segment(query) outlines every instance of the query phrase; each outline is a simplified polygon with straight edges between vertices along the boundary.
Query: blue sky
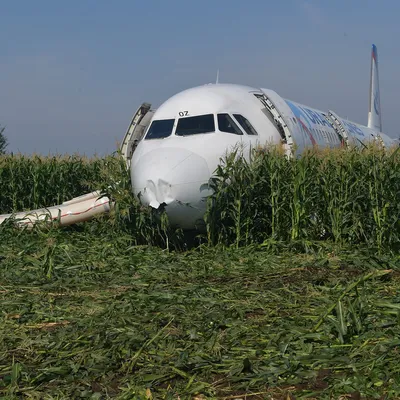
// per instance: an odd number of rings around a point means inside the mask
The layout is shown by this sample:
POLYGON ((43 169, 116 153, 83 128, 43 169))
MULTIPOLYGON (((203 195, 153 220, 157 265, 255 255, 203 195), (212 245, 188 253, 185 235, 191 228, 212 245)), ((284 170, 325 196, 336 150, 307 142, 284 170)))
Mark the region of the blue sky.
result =
POLYGON ((65 2, 50 0, 1 0, 0 44, 1 52, 0 75, 0 124, 6 126, 6 134, 10 143, 9 150, 16 152, 104 154, 114 151, 124 134, 133 112, 144 100, 157 106, 174 94, 189 87, 215 81, 216 71, 220 68, 220 81, 275 89, 281 96, 324 110, 330 109, 359 123, 367 123, 370 58, 370 46, 374 42, 378 47, 380 65, 381 101, 384 131, 394 137, 400 136, 396 117, 398 105, 400 58, 400 26, 398 19, 400 4, 397 0, 375 1, 251 0, 147 1, 119 0, 114 2, 102 0, 76 0, 65 2))

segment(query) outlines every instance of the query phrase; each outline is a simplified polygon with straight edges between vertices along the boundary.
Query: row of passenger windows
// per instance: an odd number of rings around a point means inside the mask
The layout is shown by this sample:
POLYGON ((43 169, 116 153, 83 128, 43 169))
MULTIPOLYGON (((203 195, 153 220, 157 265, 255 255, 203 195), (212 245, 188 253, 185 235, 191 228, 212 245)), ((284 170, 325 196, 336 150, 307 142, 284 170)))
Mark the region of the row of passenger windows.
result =
MULTIPOLYGON (((207 114, 198 116, 182 118, 178 120, 177 126, 175 131, 175 135, 180 136, 185 136, 215 132, 214 114, 207 114)), ((218 127, 219 131, 239 135, 243 135, 242 130, 249 135, 257 135, 257 133, 249 121, 243 116, 239 114, 233 114, 233 117, 226 113, 216 115, 217 117, 218 127)), ((168 119, 166 120, 157 120, 153 121, 146 135, 146 139, 158 139, 165 138, 171 135, 173 130, 175 119, 168 119)))
POLYGON ((310 130, 314 137, 314 138, 319 140, 320 141, 326 142, 326 139, 329 143, 334 144, 338 144, 340 141, 338 137, 335 133, 328 131, 318 129, 314 128, 311 128, 310 130))
POLYGON ((337 135, 335 133, 328 131, 322 131, 318 129, 313 128, 312 131, 315 134, 322 140, 324 141, 327 139, 329 143, 335 144, 339 143, 339 139, 337 135))

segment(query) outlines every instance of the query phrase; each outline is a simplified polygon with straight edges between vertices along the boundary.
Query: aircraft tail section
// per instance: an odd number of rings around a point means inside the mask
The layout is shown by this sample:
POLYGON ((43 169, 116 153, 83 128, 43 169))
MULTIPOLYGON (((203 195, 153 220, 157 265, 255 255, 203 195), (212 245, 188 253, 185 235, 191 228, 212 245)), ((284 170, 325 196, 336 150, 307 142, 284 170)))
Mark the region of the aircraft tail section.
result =
POLYGON ((380 102, 379 78, 378 71, 378 60, 377 47, 373 44, 372 46, 371 63, 370 91, 369 96, 369 104, 368 123, 368 127, 382 132, 382 120, 380 102))

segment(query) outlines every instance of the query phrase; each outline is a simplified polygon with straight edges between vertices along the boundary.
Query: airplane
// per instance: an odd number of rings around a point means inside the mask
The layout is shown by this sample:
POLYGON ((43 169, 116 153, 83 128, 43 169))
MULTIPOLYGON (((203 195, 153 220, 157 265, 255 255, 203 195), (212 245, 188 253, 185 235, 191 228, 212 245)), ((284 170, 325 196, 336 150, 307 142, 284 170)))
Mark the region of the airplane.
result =
MULTIPOLYGON (((331 148, 353 146, 362 146, 374 141, 386 148, 400 144, 382 132, 377 47, 372 45, 368 125, 364 126, 340 117, 333 111, 321 111, 284 98, 272 90, 232 84, 215 83, 192 88, 181 92, 168 99, 156 110, 152 110, 150 103, 143 103, 134 114, 120 147, 121 152, 131 173, 132 190, 142 203, 155 209, 165 209, 171 225, 187 230, 200 229, 204 227, 203 217, 206 210, 206 199, 211 193, 208 182, 224 156, 239 145, 248 152, 242 155, 249 157, 251 148, 281 144, 288 157, 300 154, 308 147, 331 148)), ((95 191, 54 206, 32 211, 0 215, 0 224, 12 217, 19 221, 19 226, 32 227, 36 222, 56 220, 63 226, 85 221, 99 214, 109 212, 114 205, 112 200, 95 191)))
POLYGON ((166 100, 157 110, 152 110, 150 104, 144 102, 134 115, 121 145, 121 152, 131 172, 131 180, 134 193, 145 206, 165 209, 171 224, 186 230, 201 228, 206 207, 206 198, 211 194, 208 184, 210 178, 225 154, 239 145, 246 149, 280 143, 288 156, 300 154, 308 147, 330 148, 365 145, 369 142, 375 141, 388 148, 397 142, 382 132, 377 47, 372 44, 368 125, 364 126, 340 117, 333 110, 323 111, 283 98, 273 90, 233 84, 215 83, 187 89, 166 100))

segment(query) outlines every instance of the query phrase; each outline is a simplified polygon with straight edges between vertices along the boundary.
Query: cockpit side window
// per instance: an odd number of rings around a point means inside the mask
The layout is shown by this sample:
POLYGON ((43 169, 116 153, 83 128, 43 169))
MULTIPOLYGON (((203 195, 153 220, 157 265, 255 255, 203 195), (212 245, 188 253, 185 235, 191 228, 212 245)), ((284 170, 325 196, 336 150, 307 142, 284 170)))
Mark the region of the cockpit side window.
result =
POLYGON ((218 114, 217 117, 218 123, 218 127, 221 132, 225 132, 239 135, 243 135, 240 129, 234 121, 230 116, 230 115, 225 113, 223 114, 218 114))
POLYGON ((168 119, 166 120, 155 120, 152 122, 150 127, 146 135, 146 136, 145 140, 152 139, 160 139, 165 138, 171 135, 172 133, 173 128, 175 119, 168 119))
POLYGON ((197 134, 201 134, 215 132, 214 114, 205 114, 207 115, 194 116, 192 117, 180 118, 178 122, 175 134, 179 136, 185 136, 197 134))
POLYGON ((239 114, 232 114, 243 129, 248 135, 257 135, 257 133, 256 131, 248 120, 243 116, 239 114))

